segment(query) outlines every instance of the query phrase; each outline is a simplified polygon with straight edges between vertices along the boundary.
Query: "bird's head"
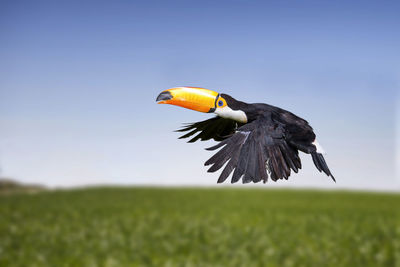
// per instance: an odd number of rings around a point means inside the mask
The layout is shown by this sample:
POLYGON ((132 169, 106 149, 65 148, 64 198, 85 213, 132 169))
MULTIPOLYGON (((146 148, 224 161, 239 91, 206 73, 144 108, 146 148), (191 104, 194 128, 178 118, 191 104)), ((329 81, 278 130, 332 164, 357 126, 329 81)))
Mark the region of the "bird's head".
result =
POLYGON ((247 121, 247 117, 244 111, 240 109, 245 103, 236 100, 228 95, 219 93, 208 89, 195 87, 177 87, 162 91, 158 96, 156 100, 159 104, 169 104, 179 106, 201 112, 208 113, 214 113, 221 117, 232 119, 239 122, 246 123, 247 121))

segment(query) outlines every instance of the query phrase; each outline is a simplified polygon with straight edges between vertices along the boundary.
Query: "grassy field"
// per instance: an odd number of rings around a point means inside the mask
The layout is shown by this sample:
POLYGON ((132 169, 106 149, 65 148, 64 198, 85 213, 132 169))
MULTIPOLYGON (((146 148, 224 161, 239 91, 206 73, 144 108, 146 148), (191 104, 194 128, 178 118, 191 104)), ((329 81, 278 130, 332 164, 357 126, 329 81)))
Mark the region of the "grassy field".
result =
POLYGON ((0 195, 0 266, 336 266, 400 266, 400 195, 363 193, 283 190, 237 189, 120 188, 95 188, 67 191, 51 191, 32 194, 0 195))

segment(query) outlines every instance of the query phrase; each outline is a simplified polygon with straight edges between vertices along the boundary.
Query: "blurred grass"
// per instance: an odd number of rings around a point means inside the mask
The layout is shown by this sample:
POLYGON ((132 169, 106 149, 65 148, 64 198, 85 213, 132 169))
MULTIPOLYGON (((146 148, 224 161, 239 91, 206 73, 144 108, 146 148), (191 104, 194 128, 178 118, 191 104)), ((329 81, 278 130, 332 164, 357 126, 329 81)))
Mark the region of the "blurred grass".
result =
POLYGON ((23 194, 0 196, 0 266, 294 266, 400 266, 400 195, 392 194, 287 190, 242 189, 222 188, 215 189, 167 188, 93 188, 87 189, 43 192, 31 195, 23 194))

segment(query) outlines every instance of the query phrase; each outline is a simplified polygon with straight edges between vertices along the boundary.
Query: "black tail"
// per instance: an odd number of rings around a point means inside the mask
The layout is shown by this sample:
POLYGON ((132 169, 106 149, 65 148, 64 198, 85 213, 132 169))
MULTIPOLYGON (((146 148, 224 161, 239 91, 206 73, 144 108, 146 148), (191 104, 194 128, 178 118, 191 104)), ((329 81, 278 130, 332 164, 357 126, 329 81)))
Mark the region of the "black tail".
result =
POLYGON ((335 183, 336 181, 334 177, 331 173, 322 154, 321 153, 313 152, 312 151, 311 155, 314 163, 316 167, 320 172, 323 171, 324 173, 332 178, 335 183))

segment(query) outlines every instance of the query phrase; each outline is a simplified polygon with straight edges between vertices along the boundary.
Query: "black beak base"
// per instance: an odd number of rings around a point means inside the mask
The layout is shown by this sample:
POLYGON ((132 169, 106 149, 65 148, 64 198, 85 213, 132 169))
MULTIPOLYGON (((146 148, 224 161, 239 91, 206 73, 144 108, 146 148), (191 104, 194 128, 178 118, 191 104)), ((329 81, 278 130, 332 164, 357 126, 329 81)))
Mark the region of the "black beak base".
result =
POLYGON ((157 101, 169 100, 173 98, 172 94, 168 91, 163 91, 165 92, 161 92, 158 96, 156 100, 157 101))

